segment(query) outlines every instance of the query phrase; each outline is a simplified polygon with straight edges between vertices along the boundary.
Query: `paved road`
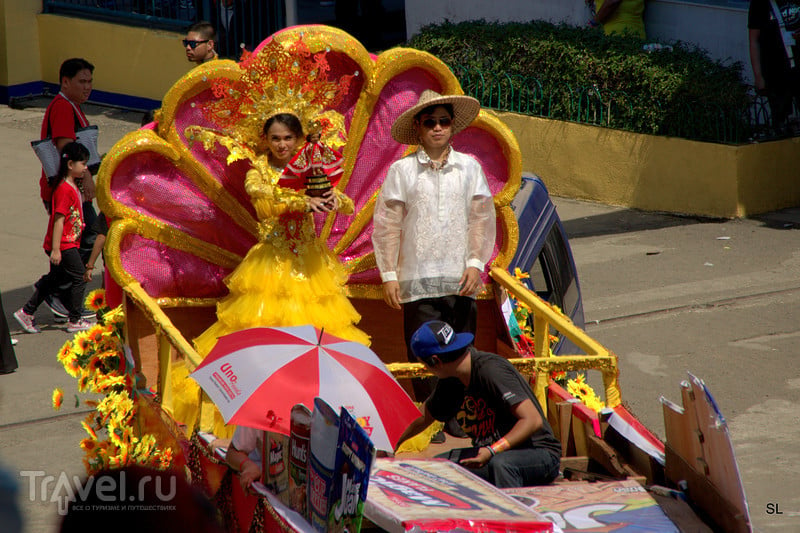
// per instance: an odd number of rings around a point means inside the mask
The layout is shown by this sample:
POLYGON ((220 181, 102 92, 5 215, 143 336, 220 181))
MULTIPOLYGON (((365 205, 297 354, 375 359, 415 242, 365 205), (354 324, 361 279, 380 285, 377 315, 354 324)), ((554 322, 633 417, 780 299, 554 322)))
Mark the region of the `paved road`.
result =
MULTIPOLYGON (((679 384, 689 371, 705 380, 727 417, 757 532, 800 531, 800 451, 794 443, 800 402, 800 371, 795 363, 800 307, 800 255, 797 244, 800 210, 787 210, 756 220, 719 221, 644 213, 565 199, 555 200, 570 237, 581 280, 589 333, 620 356, 622 397, 645 424, 663 437, 660 395, 679 402, 679 384), (781 514, 767 514, 768 503, 777 504, 781 514)), ((41 335, 17 334, 18 372, 0 377, 0 463, 19 477, 26 532, 52 531, 58 522, 57 502, 42 501, 38 483, 28 483, 36 471, 55 476, 84 474, 78 443, 83 436, 80 423, 86 408, 74 401, 75 382, 60 369, 54 355, 69 335, 53 324, 45 308, 36 317, 47 326, 41 335), (50 407, 50 394, 55 386, 66 390, 65 406, 56 414, 50 407)), ((0 195, 0 251, 5 259, 0 265, 0 284, 7 318, 30 296, 30 285, 48 266, 40 247, 46 220, 36 194, 38 166, 27 141, 37 136, 42 114, 41 106, 21 110, 0 108, 0 155, 4 163, 4 194, 0 195)), ((101 151, 139 124, 141 114, 90 106, 89 119, 101 127, 101 151)))

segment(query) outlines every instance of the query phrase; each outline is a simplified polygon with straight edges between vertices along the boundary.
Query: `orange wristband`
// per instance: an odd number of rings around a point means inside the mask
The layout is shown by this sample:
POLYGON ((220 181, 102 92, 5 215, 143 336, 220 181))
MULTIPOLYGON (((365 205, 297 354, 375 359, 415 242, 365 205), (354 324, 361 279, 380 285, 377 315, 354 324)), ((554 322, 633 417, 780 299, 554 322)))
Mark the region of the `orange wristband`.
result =
POLYGON ((497 441, 490 447, 492 451, 496 454, 503 452, 510 449, 510 445, 507 440, 503 437, 497 441))

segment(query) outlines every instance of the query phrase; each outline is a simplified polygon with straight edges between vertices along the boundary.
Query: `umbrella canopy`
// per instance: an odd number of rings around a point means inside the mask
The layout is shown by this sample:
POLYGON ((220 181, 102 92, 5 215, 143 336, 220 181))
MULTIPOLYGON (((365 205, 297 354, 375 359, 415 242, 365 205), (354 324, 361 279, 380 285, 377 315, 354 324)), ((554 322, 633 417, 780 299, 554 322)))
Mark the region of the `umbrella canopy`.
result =
POLYGON ((290 426, 290 411, 295 404, 302 403, 311 408, 315 397, 320 397, 335 409, 346 407, 365 429, 378 449, 392 451, 404 429, 420 415, 420 411, 374 352, 360 343, 345 340, 323 332, 310 325, 302 326, 245 329, 219 338, 218 342, 201 364, 190 374, 218 407, 226 422, 288 434, 290 426))

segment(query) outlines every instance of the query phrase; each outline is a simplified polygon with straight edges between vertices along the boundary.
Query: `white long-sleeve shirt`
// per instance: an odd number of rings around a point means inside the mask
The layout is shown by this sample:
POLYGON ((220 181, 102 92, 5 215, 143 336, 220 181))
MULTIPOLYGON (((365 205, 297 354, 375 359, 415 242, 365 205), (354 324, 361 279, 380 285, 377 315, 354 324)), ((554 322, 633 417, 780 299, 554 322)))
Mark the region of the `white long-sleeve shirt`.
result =
POLYGON ((404 304, 418 299, 458 294, 460 278, 467 267, 474 267, 482 271, 491 256, 496 236, 496 221, 492 195, 480 164, 470 156, 451 149, 445 165, 439 170, 432 170, 428 155, 421 149, 392 164, 377 199, 374 215, 373 246, 382 281, 398 280, 400 287, 400 301, 404 304))

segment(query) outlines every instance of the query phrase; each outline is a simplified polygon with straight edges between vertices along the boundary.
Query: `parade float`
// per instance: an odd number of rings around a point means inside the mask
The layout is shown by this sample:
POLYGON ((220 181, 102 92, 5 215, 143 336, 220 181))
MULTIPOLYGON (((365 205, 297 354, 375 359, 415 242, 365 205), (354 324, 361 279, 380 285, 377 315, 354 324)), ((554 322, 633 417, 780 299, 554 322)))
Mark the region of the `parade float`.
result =
MULTIPOLYGON (((245 494, 224 461, 223 447, 233 427, 190 375, 205 364, 194 340, 220 319, 218 304, 229 295, 227 280, 254 247, 273 234, 297 256, 299 220, 284 216, 279 224, 266 225, 245 186, 247 172, 257 167, 265 113, 291 108, 299 115, 326 120, 343 151, 342 174, 335 188, 353 201, 352 213, 314 214, 315 236, 337 256, 346 269, 348 298, 361 317, 358 327, 370 336, 370 348, 409 392, 408 379, 427 374, 422 365, 406 363, 401 314, 385 305, 370 239, 375 198, 390 164, 415 148, 399 144, 389 135, 392 122, 428 88, 443 94, 463 93, 450 69, 430 54, 411 49, 395 48, 374 56, 346 32, 323 26, 291 27, 272 36, 240 61, 211 61, 190 71, 169 90, 153 124, 124 136, 105 156, 98 178, 98 204, 112 222, 104 250, 108 300, 95 307, 116 309, 101 316, 101 324, 67 344, 58 356, 83 389, 105 395, 84 424, 90 436, 83 443, 90 472, 137 462, 183 472, 216 503, 230 531, 310 531, 307 519, 267 490, 245 494)), ((521 228, 513 201, 521 186, 521 156, 513 133, 489 111, 483 110, 472 125, 452 138, 453 147, 476 158, 484 168, 496 209, 498 238, 478 301, 479 318, 475 347, 507 356, 527 376, 562 446, 562 479, 552 486, 499 491, 454 464, 430 459, 433 450, 424 448, 374 460, 364 508, 364 529, 447 531, 459 528, 475 531, 591 531, 638 526, 663 531, 695 526, 702 520, 725 531, 749 531, 749 515, 725 423, 702 381, 692 377, 682 385, 682 407, 664 400, 666 444, 641 425, 622 404, 616 356, 591 338, 564 313, 538 296, 524 274, 538 259, 538 248, 522 260, 519 255, 537 226, 521 228), (597 370, 604 390, 602 405, 581 376, 597 370), (521 331, 508 330, 510 315, 519 319, 521 331)), ((353 413, 363 427, 367 418, 353 413)))

